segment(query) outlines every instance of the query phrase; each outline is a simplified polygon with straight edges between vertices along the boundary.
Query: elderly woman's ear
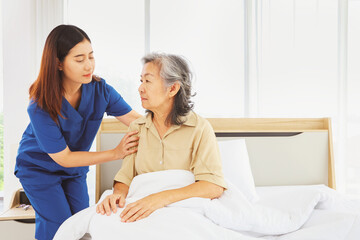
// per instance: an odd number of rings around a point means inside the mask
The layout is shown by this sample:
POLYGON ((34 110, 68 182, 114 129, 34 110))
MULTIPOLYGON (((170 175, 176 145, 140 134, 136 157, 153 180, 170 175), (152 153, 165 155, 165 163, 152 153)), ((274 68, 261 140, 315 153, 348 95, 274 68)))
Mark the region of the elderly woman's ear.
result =
POLYGON ((171 87, 170 85, 169 97, 174 97, 178 92, 180 88, 180 84, 177 82, 175 82, 171 87))

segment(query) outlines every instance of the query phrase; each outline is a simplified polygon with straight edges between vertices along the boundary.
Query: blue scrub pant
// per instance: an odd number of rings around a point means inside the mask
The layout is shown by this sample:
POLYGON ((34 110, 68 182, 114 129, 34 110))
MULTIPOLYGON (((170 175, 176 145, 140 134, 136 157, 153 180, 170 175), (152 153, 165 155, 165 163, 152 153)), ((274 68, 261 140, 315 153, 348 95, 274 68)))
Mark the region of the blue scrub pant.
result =
POLYGON ((39 240, 51 240, 62 223, 68 218, 74 214, 88 207, 89 207, 89 199, 86 181, 86 175, 74 178, 64 177, 58 177, 59 181, 55 184, 29 184, 24 180, 19 179, 30 202, 36 213, 36 227, 35 238, 39 240))

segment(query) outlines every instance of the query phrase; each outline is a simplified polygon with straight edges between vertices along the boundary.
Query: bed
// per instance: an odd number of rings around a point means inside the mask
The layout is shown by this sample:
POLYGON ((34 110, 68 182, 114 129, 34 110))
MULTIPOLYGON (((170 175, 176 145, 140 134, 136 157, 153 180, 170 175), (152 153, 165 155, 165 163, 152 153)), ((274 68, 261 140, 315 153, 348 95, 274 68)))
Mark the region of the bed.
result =
MULTIPOLYGON (((102 216, 95 213, 95 205, 70 217, 60 228, 54 239, 110 239, 114 238, 133 239, 274 239, 300 240, 315 239, 347 239, 360 239, 360 203, 346 199, 335 191, 336 187, 334 171, 334 162, 330 118, 306 119, 242 119, 210 118, 210 122, 216 134, 223 163, 224 175, 228 184, 228 190, 218 199, 212 200, 195 198, 182 201, 158 210, 145 219, 132 223, 121 223, 119 217, 120 211, 110 216, 102 216)), ((179 170, 170 170, 139 175, 133 181, 130 187, 127 202, 132 202, 154 192, 185 186, 192 183, 194 179, 190 172, 179 170)), ((97 138, 97 151, 114 148, 128 129, 116 120, 103 119, 97 138)), ((122 165, 120 160, 96 166, 96 202, 111 193, 113 178, 122 165)))

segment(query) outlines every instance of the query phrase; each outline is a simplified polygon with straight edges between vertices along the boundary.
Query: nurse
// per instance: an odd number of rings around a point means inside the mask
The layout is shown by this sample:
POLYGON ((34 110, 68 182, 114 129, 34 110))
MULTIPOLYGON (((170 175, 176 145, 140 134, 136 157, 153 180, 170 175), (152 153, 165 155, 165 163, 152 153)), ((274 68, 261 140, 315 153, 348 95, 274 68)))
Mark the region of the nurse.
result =
POLYGON ((36 239, 43 240, 48 240, 52 239, 58 228, 68 217, 89 206, 89 199, 86 180, 89 165, 98 164, 123 158, 132 153, 136 152, 137 141, 136 132, 131 132, 122 139, 118 146, 111 150, 100 152, 88 152, 100 125, 105 112, 109 115, 114 116, 121 122, 127 125, 140 116, 124 100, 117 91, 103 80, 93 75, 95 63, 93 51, 90 40, 86 33, 78 27, 70 25, 60 25, 51 31, 46 41, 41 63, 39 76, 29 89, 30 101, 27 111, 30 118, 30 123, 23 134, 18 151, 15 169, 15 174, 19 179, 36 213, 36 239))

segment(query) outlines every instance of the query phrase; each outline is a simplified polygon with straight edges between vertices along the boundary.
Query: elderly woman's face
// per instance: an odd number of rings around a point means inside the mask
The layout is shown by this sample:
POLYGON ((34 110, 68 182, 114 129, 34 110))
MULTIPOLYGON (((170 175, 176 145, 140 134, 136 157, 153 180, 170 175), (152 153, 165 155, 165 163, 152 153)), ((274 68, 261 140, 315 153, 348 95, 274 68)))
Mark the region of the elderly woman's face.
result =
POLYGON ((150 62, 145 64, 142 71, 141 78, 141 84, 138 90, 140 95, 143 108, 153 111, 161 108, 167 103, 168 103, 170 98, 169 93, 169 88, 165 87, 164 82, 160 76, 160 70, 158 66, 150 62))

